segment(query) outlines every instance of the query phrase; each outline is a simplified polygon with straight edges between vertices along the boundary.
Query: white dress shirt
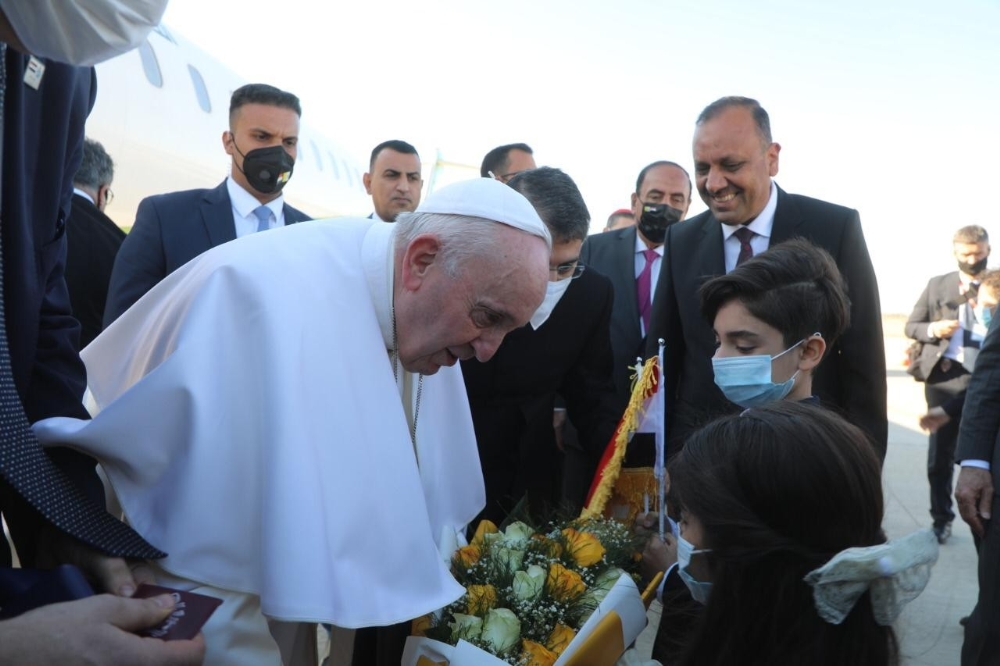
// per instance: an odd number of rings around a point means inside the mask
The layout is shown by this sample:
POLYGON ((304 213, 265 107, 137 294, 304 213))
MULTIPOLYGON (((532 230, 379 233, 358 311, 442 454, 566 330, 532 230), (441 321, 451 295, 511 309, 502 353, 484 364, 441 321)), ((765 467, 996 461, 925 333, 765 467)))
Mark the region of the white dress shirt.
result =
POLYGON ((734 235, 736 230, 744 226, 756 234, 749 240, 755 256, 767 250, 769 246, 777 203, 777 187, 772 179, 768 202, 762 211, 753 221, 745 225, 732 225, 722 224, 724 243, 725 269, 727 274, 735 268, 740 252, 741 244, 738 238, 734 235))
MULTIPOLYGON (((263 204, 233 180, 231 176, 226 181, 228 193, 231 201, 236 237, 241 238, 257 231, 259 221, 253 211, 263 204)), ((279 195, 277 198, 265 204, 271 211, 271 217, 269 223, 269 229, 284 226, 283 201, 283 196, 279 195)))

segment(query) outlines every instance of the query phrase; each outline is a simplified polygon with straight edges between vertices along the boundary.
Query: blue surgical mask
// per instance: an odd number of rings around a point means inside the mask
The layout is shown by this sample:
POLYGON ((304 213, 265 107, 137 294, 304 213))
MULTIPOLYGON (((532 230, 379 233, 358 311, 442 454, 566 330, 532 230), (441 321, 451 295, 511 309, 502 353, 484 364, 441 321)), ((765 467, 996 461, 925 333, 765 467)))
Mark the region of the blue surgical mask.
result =
POLYGON ((693 545, 681 536, 678 536, 677 559, 678 574, 689 590, 694 600, 702 604, 706 604, 713 584, 709 581, 698 581, 686 571, 690 564, 691 557, 695 554, 711 552, 708 550, 698 550, 694 549, 693 545))
POLYGON ((786 397, 792 389, 798 370, 785 382, 775 384, 772 380, 772 362, 800 345, 806 340, 802 340, 774 357, 765 354, 719 358, 712 359, 715 382, 728 400, 745 408, 759 406, 780 400, 786 397))
POLYGON ((977 321, 988 329, 992 320, 993 313, 991 309, 983 306, 978 306, 973 310, 977 321))

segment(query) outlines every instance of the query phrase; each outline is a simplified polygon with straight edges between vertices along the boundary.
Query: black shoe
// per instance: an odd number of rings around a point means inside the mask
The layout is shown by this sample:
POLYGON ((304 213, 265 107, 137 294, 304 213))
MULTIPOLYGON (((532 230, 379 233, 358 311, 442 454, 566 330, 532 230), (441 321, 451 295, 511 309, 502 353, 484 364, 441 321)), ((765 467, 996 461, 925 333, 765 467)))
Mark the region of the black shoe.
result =
POLYGON ((951 535, 951 522, 940 525, 933 525, 933 531, 939 543, 943 545, 951 535))

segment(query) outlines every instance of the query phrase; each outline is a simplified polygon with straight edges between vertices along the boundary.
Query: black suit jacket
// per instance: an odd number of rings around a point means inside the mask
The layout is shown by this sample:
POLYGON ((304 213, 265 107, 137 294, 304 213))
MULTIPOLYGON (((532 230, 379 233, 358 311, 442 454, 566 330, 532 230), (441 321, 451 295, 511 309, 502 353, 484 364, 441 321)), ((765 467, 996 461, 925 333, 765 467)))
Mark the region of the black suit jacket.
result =
MULTIPOLYGON (((210 190, 198 189, 151 196, 142 200, 137 210, 135 223, 118 252, 112 273, 104 319, 105 328, 160 281, 175 270, 203 252, 236 238, 231 201, 224 180, 220 185, 210 190)), ((285 204, 283 208, 286 225, 310 219, 307 215, 285 204)))
MULTIPOLYGON (((64 274, 66 221, 71 208, 72 178, 81 160, 84 123, 96 96, 96 82, 92 68, 78 68, 48 61, 38 89, 22 83, 28 58, 8 48, 5 61, 7 85, 4 103, 2 191, 0 195, 5 323, 15 385, 30 422, 53 416, 89 418, 80 401, 86 384, 85 369, 78 355, 79 325, 71 314, 64 274)), ((7 521, 23 566, 32 566, 36 554, 37 534, 44 520, 7 484, 0 480, 0 509, 7 521)), ((49 451, 49 455, 94 501, 103 504, 103 492, 91 458, 66 450, 49 451)), ((0 563, 11 561, 5 540, 0 538, 0 563)))
POLYGON ((118 251, 126 236, 125 232, 85 197, 75 193, 72 198, 72 211, 66 226, 67 248, 66 269, 65 273, 73 314, 81 325, 80 348, 86 347, 102 330, 105 305, 113 265, 118 251))
MULTIPOLYGON (((958 319, 960 306, 966 304, 966 299, 959 292, 960 280, 958 270, 932 278, 917 301, 905 325, 905 332, 908 337, 925 343, 918 361, 925 377, 929 377, 933 369, 950 344, 950 338, 932 338, 928 333, 928 324, 938 321, 958 319)), ((954 334, 962 335, 961 328, 954 334)))
POLYGON ((998 317, 993 320, 981 346, 966 394, 965 404, 961 416, 961 422, 955 456, 955 460, 982 460, 990 463, 994 489, 1000 489, 1000 326, 998 317))
POLYGON ((542 513, 559 505, 561 487, 559 483, 562 456, 556 447, 552 421, 556 393, 564 398, 569 417, 579 431, 580 441, 591 460, 589 481, 599 458, 616 427, 619 415, 614 412, 609 325, 613 296, 610 281, 589 269, 571 283, 548 319, 537 331, 528 325, 509 333, 490 362, 462 361, 462 367, 474 423, 486 487, 487 506, 482 516, 499 524, 526 491, 533 513, 542 513))
POLYGON ((630 397, 632 371, 628 368, 635 365, 637 356, 645 358, 645 341, 641 333, 635 271, 635 256, 637 231, 634 225, 625 229, 590 235, 582 246, 580 260, 587 267, 595 269, 610 279, 614 289, 614 303, 611 316, 611 342, 614 366, 613 376, 616 392, 615 406, 619 414, 623 413, 630 397))
MULTIPOLYGON (((828 353, 814 375, 813 390, 823 404, 843 413, 851 422, 864 428, 874 439, 879 457, 884 459, 887 441, 886 369, 877 283, 857 211, 800 195, 791 195, 778 188, 778 201, 770 241, 771 245, 800 236, 827 250, 835 260, 848 285, 851 302, 851 326, 828 353)), ((715 383, 711 362, 716 343, 711 324, 701 319, 698 289, 707 279, 725 273, 722 224, 708 211, 668 228, 664 260, 653 305, 650 339, 665 338, 664 374, 667 403, 667 420, 672 452, 676 452, 685 435, 710 418, 739 409, 725 399, 715 383)))

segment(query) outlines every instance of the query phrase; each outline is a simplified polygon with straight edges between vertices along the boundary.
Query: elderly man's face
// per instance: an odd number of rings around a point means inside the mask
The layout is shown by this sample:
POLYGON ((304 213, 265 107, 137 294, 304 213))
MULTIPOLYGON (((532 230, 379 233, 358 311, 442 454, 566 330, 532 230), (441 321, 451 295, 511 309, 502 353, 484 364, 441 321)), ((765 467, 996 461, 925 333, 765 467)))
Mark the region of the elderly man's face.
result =
POLYGON ((771 178, 778 173, 779 143, 766 144, 758 132, 750 110, 743 107, 731 107, 721 111, 717 116, 698 125, 694 137, 693 150, 696 186, 702 199, 721 223, 729 225, 739 225, 752 221, 765 207, 770 196, 771 178))
POLYGON ((417 236, 404 251, 395 304, 400 362, 406 370, 430 375, 461 360, 475 358, 482 362, 489 361, 507 333, 526 324, 544 298, 549 269, 549 252, 543 239, 503 226, 499 234, 500 242, 485 255, 467 260, 454 277, 447 274, 437 256, 441 246, 436 236, 428 235, 417 236))

